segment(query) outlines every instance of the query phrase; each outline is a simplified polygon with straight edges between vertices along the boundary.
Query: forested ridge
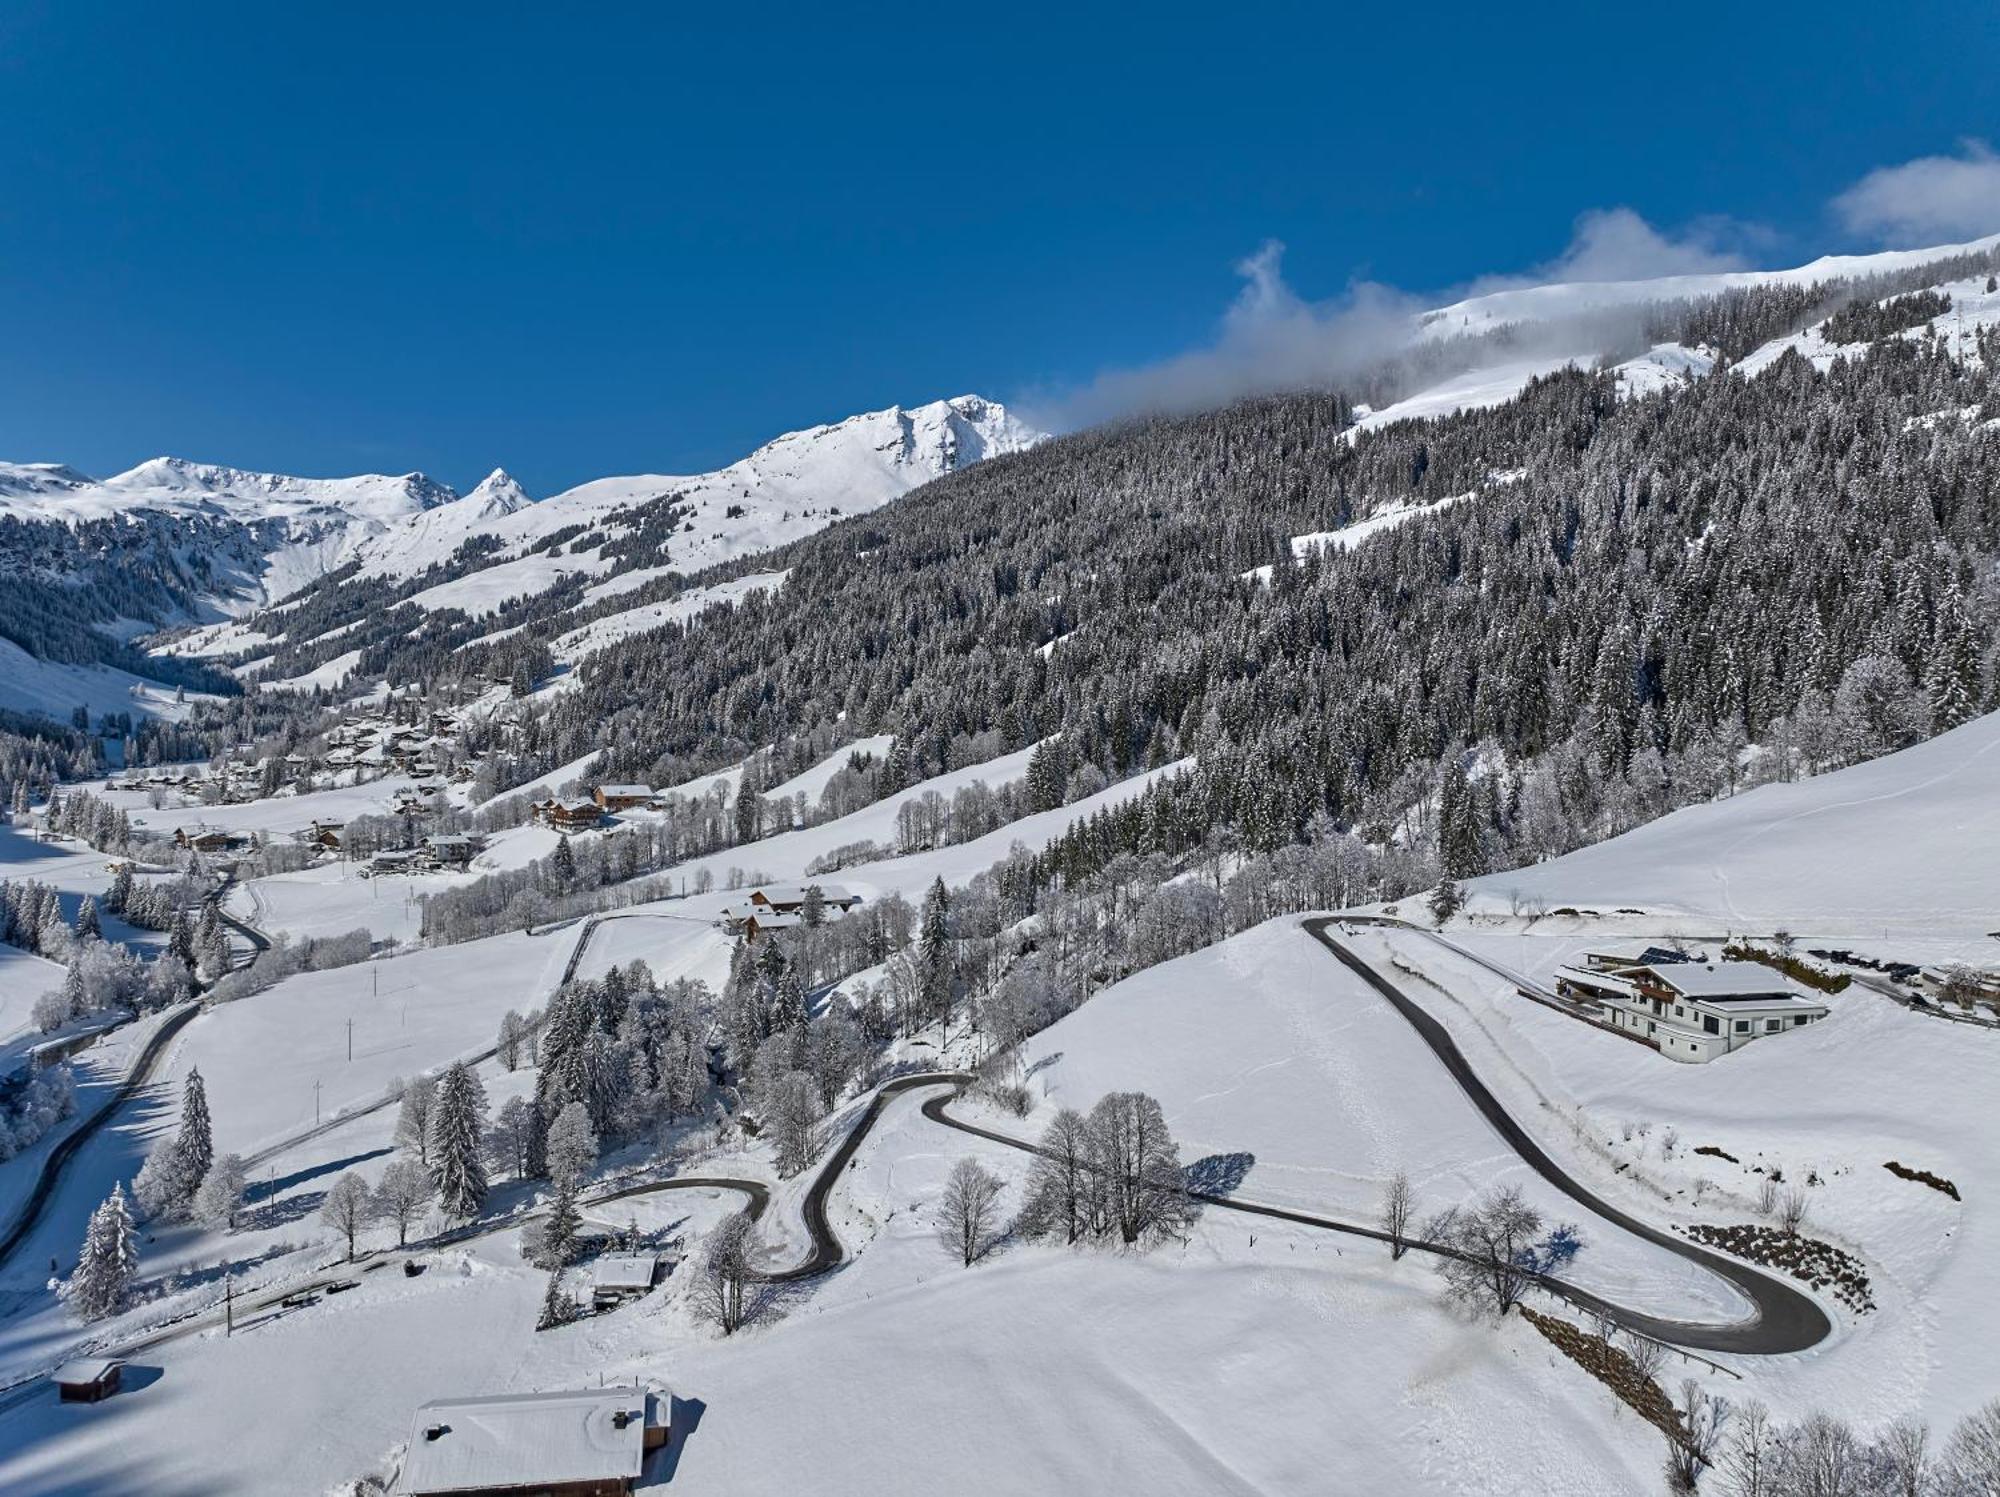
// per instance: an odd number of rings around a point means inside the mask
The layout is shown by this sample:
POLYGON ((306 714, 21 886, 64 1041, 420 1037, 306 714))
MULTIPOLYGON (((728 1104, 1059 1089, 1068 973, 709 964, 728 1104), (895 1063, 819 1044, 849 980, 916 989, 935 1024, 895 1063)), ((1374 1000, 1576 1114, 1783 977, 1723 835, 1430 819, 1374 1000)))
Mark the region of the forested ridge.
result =
POLYGON ((1306 394, 1081 434, 968 470, 788 549, 784 589, 605 649, 531 723, 524 752, 553 765, 605 746, 604 776, 663 780, 814 728, 899 732, 920 775, 957 763, 956 747, 995 730, 1010 749, 1060 731, 1070 754, 1114 777, 1193 753, 1226 778, 1219 813, 1265 847, 1300 837, 1315 815, 1379 832, 1432 805, 1452 763, 1471 771, 1460 864, 1557 850, 1680 801, 1730 788, 1748 743, 1776 747, 1770 772, 1797 773, 1898 746, 1992 706, 1994 558, 2000 549, 1991 336, 1964 362, 1935 342, 1888 340, 1821 373, 1794 355, 1754 379, 1715 376, 1673 393, 1621 401, 1608 374, 1561 372, 1501 408, 1347 437, 1340 398, 1306 394), (1269 585, 1240 575, 1287 555, 1289 536, 1329 530, 1392 502, 1428 504, 1463 494, 1365 545, 1275 567, 1269 585))

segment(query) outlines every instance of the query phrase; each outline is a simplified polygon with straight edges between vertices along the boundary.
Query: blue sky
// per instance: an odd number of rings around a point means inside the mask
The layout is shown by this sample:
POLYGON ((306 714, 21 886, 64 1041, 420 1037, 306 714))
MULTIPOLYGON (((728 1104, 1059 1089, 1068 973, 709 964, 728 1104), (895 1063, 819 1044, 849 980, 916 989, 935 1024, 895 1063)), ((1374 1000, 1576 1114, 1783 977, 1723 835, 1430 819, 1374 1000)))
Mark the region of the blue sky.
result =
POLYGON ((1779 265, 2000 216, 2000 167, 1976 143, 2000 128, 2000 13, 1985 5, 1573 6, 1279 7, 828 7, 594 7, 584 22, 549 7, 7 4, 0 11, 0 458, 65 461, 103 475, 160 452, 310 474, 419 468, 464 488, 501 463, 537 494, 608 472, 698 470, 736 457, 778 431, 885 405, 974 390, 1061 413, 1100 409, 1071 397, 1108 371, 1143 369, 1214 339, 1248 257, 1280 240, 1284 294, 1337 301, 1358 278, 1423 293, 1561 261, 1583 214, 1627 207, 1657 234, 1614 235, 1626 258, 1683 254, 1779 265), (1913 176, 1881 178, 1886 200, 1840 200, 1868 172, 1946 156, 1942 207, 1913 176))

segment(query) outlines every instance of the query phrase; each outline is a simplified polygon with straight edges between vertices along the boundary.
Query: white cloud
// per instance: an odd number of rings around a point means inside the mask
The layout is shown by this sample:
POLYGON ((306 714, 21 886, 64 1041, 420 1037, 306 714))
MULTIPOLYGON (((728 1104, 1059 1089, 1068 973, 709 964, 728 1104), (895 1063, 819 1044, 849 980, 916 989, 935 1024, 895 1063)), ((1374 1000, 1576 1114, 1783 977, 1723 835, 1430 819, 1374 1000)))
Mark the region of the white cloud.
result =
POLYGON ((1300 297, 1282 277, 1283 244, 1269 241, 1233 268, 1244 282, 1209 344, 1145 366, 1103 372, 1083 388, 1046 400, 1024 402, 1031 419, 1055 429, 1067 429, 1135 413, 1187 412, 1217 406, 1252 393, 1321 387, 1404 344, 1420 304, 1389 287, 1357 281, 1339 298, 1315 304, 1300 297))
POLYGON ((1421 296, 1375 282, 1355 281, 1338 297, 1316 303, 1300 296, 1282 277, 1283 244, 1270 240, 1234 267, 1244 284, 1222 317, 1210 343, 1141 367, 1104 371, 1084 387, 1055 396, 1017 400, 1029 418, 1049 430, 1069 429, 1135 413, 1175 413, 1211 408, 1248 395, 1328 386, 1407 346, 1422 311, 1470 295, 1546 282, 1633 279, 1734 269, 1743 262, 1718 243, 1724 237, 1748 238, 1756 231, 1721 220, 1703 221, 1677 237, 1659 232, 1630 208, 1616 207, 1581 214, 1563 254, 1525 275, 1485 277, 1457 290, 1421 296))
POLYGON ((1957 155, 1924 157, 1872 171, 1833 200, 1833 209, 1848 229, 1906 247, 1922 247, 1947 241, 1976 238, 2000 230, 2000 157, 1984 141, 1966 140, 1957 155))
POLYGON ((1661 233, 1628 206, 1587 211, 1576 220, 1570 244, 1558 259, 1544 269, 1543 279, 1564 282, 1633 280, 1743 269, 1742 256, 1721 247, 1720 240, 1725 234, 1745 232, 1724 219, 1701 220, 1677 238, 1661 233))

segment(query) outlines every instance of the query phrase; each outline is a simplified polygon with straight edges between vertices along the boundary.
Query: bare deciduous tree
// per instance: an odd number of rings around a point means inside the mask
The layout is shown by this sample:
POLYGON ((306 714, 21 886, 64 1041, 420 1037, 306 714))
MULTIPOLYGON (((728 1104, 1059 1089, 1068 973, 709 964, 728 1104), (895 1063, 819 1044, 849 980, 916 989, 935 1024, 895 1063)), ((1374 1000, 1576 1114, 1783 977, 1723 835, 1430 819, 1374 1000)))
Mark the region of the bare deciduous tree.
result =
POLYGON ((1785 1432, 1771 1492, 1785 1494, 1799 1493, 1803 1497, 1844 1497, 1858 1491, 1863 1453, 1850 1428, 1842 1421, 1817 1412, 1795 1429, 1785 1432))
POLYGON ((750 1292, 753 1276, 750 1262, 752 1223, 748 1214, 737 1211, 713 1228, 704 1242, 690 1301, 696 1313, 720 1328, 725 1336, 731 1334, 747 1320, 754 1307, 750 1292))
POLYGON ((1089 1118, 1093 1168, 1102 1180, 1109 1218, 1125 1244, 1183 1233, 1193 1218, 1193 1204, 1187 1197, 1177 1148, 1168 1131, 1159 1102, 1140 1092, 1109 1093, 1094 1107, 1089 1118))
POLYGON ((998 1200, 1002 1187, 1001 1179, 972 1159, 964 1158, 953 1167, 938 1206, 937 1225, 940 1240, 947 1249, 957 1254, 964 1266, 970 1266, 990 1248, 998 1215, 998 1200))
POLYGON ((421 1217, 434 1192, 434 1187, 428 1171, 415 1161, 405 1158, 392 1161, 386 1168, 371 1197, 371 1214, 379 1219, 393 1224, 398 1231, 398 1247, 406 1246, 408 1227, 421 1217))
POLYGON ((1893 1497, 1925 1497, 1934 1490, 1932 1462, 1930 1458, 1928 1425, 1920 1421, 1906 1418, 1891 1422, 1877 1443, 1878 1455, 1887 1480, 1887 1492, 1893 1497))
POLYGON ((420 1163, 428 1165, 431 1120, 436 1104, 438 1084, 434 1077, 420 1076, 403 1086, 396 1131, 396 1140, 399 1145, 416 1151, 420 1163))
POLYGON ((358 1174, 350 1171, 341 1175, 330 1188, 320 1211, 321 1220, 345 1238, 347 1260, 353 1260, 357 1234, 370 1217, 370 1193, 364 1179, 358 1174))
POLYGON ((791 1072, 779 1078, 764 1101, 765 1117, 776 1149, 779 1172, 788 1177, 799 1173, 816 1161, 823 1146, 821 1123, 825 1111, 818 1088, 805 1072, 791 1072))
POLYGON ((1428 1239, 1452 1250, 1439 1256, 1436 1265, 1454 1297, 1476 1308, 1491 1308, 1502 1317, 1517 1303, 1533 1281, 1532 1250, 1543 1225, 1540 1213, 1526 1203, 1517 1187, 1495 1190, 1472 1208, 1444 1213, 1425 1231, 1428 1239))
POLYGON ((1728 1482, 1731 1497, 1776 1497, 1776 1474, 1780 1456, 1778 1432, 1772 1423, 1767 1407, 1759 1401, 1750 1400, 1736 1410, 1733 1432, 1721 1456, 1720 1469, 1728 1482))
POLYGON ((1043 1238, 1060 1234, 1069 1245, 1098 1230, 1101 1213, 1101 1187, 1089 1164, 1090 1142, 1087 1121, 1079 1111, 1067 1108, 1059 1112, 1043 1135, 1029 1181, 1027 1200, 1022 1212, 1021 1229, 1025 1235, 1043 1238))
POLYGON ((1414 1194, 1408 1174, 1399 1170, 1386 1187, 1380 1219, 1382 1228, 1388 1235, 1392 1252, 1392 1260, 1399 1260, 1408 1249, 1408 1228, 1414 1208, 1414 1194))
POLYGON ((1995 1399, 1964 1418, 1955 1429, 1944 1453, 1944 1466, 1960 1490, 1983 1494, 2000 1492, 2000 1399, 1995 1399))
POLYGON ((1726 1401, 1705 1391, 1695 1379, 1682 1380, 1678 1405, 1679 1431, 1668 1439, 1669 1453, 1666 1467, 1670 1491, 1682 1494, 1694 1494, 1703 1473, 1714 1463, 1729 1410, 1726 1401))
POLYGON ((1625 1350, 1628 1359, 1638 1376, 1646 1382, 1656 1383, 1666 1363, 1669 1349, 1663 1343, 1650 1337, 1628 1334, 1625 1350))

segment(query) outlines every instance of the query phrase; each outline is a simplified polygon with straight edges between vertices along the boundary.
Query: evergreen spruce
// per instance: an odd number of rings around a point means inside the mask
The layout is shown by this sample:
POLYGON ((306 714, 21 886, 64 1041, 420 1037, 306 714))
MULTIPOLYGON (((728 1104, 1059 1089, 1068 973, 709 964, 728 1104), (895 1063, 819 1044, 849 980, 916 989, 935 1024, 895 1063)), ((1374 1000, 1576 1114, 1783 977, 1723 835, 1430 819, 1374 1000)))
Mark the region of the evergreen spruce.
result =
POLYGON ((138 1267, 137 1235, 121 1183, 92 1214, 76 1268, 63 1287, 63 1296, 73 1311, 84 1320, 103 1319, 120 1309, 127 1289, 138 1267))
POLYGON ((486 1103, 483 1088, 468 1066, 461 1061, 448 1069, 439 1083, 436 1104, 430 1120, 428 1163, 441 1208, 452 1217, 469 1218, 477 1215, 489 1194, 483 1147, 486 1103))
POLYGON ((577 1201, 577 1188, 575 1182, 559 1178, 555 1183, 554 1195, 541 1237, 541 1264, 552 1269, 558 1269, 574 1261, 578 1250, 578 1239, 582 1223, 577 1201))

